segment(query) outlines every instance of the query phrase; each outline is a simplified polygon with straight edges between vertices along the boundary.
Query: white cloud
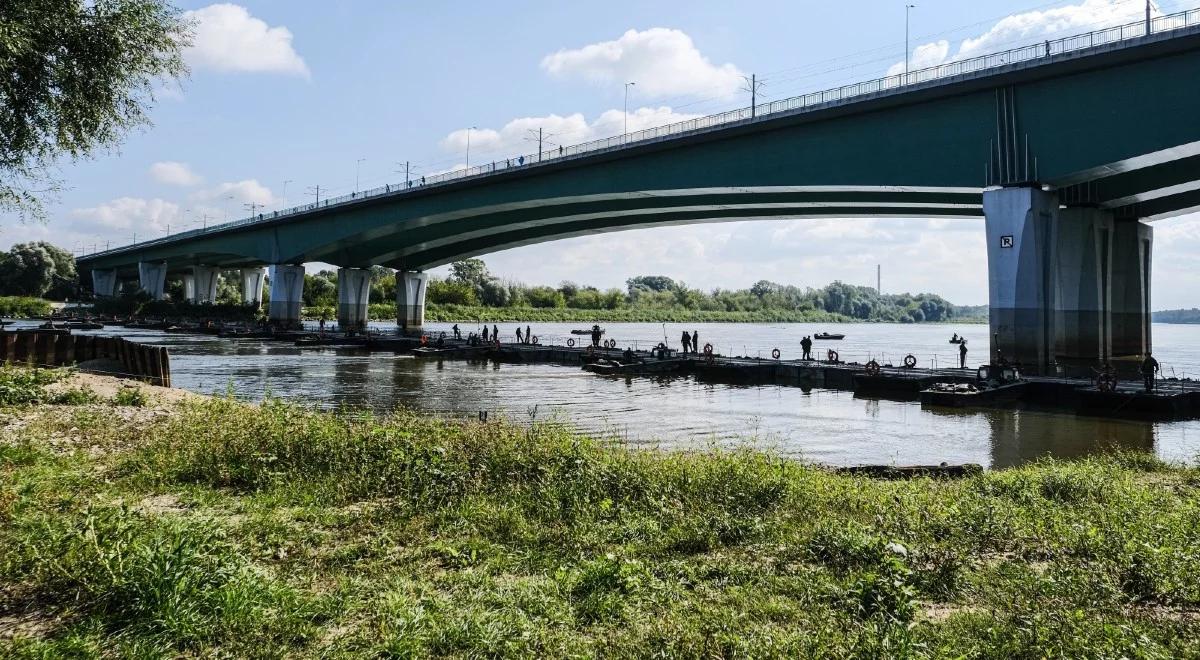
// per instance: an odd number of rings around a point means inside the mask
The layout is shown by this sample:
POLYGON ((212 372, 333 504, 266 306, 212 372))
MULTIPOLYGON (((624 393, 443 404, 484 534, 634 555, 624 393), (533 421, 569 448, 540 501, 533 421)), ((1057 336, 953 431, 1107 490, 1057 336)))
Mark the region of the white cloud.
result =
MULTIPOLYGON (((913 51, 909 70, 931 67, 946 62, 966 59, 1019 46, 1040 40, 1051 39, 1135 21, 1144 15, 1144 5, 1123 0, 1085 0, 1079 4, 1011 15, 999 21, 983 35, 963 40, 951 56, 948 42, 944 40, 917 46, 913 51)), ((904 72, 904 62, 899 62, 889 67, 887 75, 894 75, 904 72)), ((1153 15, 1162 15, 1156 6, 1152 11, 1153 15)))
POLYGON ((309 68, 292 46, 293 34, 284 26, 271 27, 261 19, 252 16, 246 8, 235 4, 223 3, 210 5, 198 10, 185 12, 185 17, 195 21, 194 42, 185 55, 190 65, 198 69, 209 69, 225 72, 278 73, 309 76, 309 68))
MULTIPOLYGON (((471 152, 480 156, 471 160, 476 163, 523 154, 537 153, 537 143, 533 139, 540 127, 543 132, 543 149, 548 151, 560 145, 567 146, 622 134, 625 124, 625 116, 622 110, 607 110, 590 122, 580 112, 565 116, 553 114, 545 117, 525 117, 512 120, 499 129, 484 128, 470 130, 470 142, 471 152)), ((628 114, 628 130, 632 132, 696 118, 700 115, 674 112, 669 106, 654 108, 637 108, 628 114)), ((446 136, 441 142, 442 148, 451 153, 464 153, 467 145, 467 129, 459 129, 446 136)))
POLYGON ((226 182, 212 188, 199 191, 191 195, 190 199, 194 202, 210 202, 225 206, 229 204, 238 204, 238 209, 229 211, 235 218, 244 215, 239 205, 246 203, 253 203, 263 207, 268 207, 276 204, 276 200, 270 189, 259 183, 255 178, 234 182, 226 182))
POLYGON ((680 30, 664 28, 654 28, 643 31, 630 30, 616 40, 591 44, 575 50, 562 50, 543 58, 540 66, 552 75, 562 77, 581 77, 607 84, 621 84, 634 80, 637 93, 651 95, 673 95, 682 94, 728 96, 735 94, 743 83, 741 71, 733 64, 715 65, 700 53, 689 36, 680 30))
POLYGON ((150 176, 157 182, 170 185, 185 186, 194 186, 203 182, 203 178, 193 172, 186 163, 171 161, 163 161, 152 164, 149 169, 150 176))
POLYGON ((144 236, 163 233, 173 221, 177 229, 182 228, 181 223, 182 214, 179 205, 162 199, 149 199, 130 197, 121 197, 93 207, 75 209, 70 212, 70 216, 79 221, 78 228, 82 230, 92 229, 110 236, 113 231, 120 231, 122 235, 131 232, 136 232, 144 236))

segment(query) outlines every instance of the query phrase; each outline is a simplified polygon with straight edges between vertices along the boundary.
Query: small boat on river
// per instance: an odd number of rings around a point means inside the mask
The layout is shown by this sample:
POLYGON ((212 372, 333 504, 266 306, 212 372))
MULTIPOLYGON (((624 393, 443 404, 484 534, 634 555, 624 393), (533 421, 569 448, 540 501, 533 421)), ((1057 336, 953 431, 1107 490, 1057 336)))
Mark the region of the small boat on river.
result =
MULTIPOLYGON (((590 329, 572 329, 569 334, 576 335, 590 335, 593 331, 590 329)), ((605 330, 601 329, 599 333, 604 334, 605 330)))
POLYGON ((820 340, 842 340, 846 337, 844 334, 836 333, 817 333, 813 335, 813 339, 820 340))

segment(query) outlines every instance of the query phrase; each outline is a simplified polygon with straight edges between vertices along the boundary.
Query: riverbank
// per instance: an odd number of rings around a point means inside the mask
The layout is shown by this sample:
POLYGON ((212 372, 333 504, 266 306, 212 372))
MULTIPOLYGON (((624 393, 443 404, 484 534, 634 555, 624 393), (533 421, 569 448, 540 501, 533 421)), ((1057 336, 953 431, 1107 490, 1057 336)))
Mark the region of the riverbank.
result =
POLYGON ((654 648, 674 656, 1185 656, 1200 653, 1200 470, 1167 466, 1141 454, 1123 454, 1077 462, 1048 462, 956 480, 883 481, 844 475, 755 451, 645 452, 579 436, 562 426, 463 423, 414 414, 321 413, 271 401, 258 407, 204 396, 164 402, 152 390, 140 408, 100 401, 9 405, 0 409, 0 655, 133 654, 633 656, 654 648))
MULTIPOLYGON (((722 311, 661 308, 637 308, 603 309, 513 307, 498 307, 428 304, 425 311, 425 321, 433 323, 510 323, 554 323, 558 322, 591 323, 843 323, 885 323, 886 319, 861 319, 814 310, 773 309, 749 311, 722 311)), ((380 303, 369 306, 369 319, 373 321, 393 321, 396 317, 394 305, 380 303)), ((303 310, 306 320, 336 319, 336 310, 331 307, 308 307, 303 310)), ((934 323, 987 323, 987 317, 952 318, 934 323)))

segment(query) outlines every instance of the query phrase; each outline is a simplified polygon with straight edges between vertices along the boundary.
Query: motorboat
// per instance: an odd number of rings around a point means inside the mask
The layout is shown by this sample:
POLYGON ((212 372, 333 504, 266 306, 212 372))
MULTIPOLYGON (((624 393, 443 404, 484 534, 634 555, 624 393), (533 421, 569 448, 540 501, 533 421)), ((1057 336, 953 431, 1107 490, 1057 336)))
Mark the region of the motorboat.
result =
POLYGON ((844 334, 836 333, 817 333, 812 336, 816 340, 842 340, 846 337, 844 334))

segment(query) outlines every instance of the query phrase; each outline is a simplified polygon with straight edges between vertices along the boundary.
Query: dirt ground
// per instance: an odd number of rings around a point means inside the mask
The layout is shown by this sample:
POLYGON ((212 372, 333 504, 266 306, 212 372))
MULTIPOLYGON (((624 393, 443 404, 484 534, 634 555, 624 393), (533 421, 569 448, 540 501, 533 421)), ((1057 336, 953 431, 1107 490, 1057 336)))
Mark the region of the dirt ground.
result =
POLYGON ((90 389, 102 398, 109 399, 123 388, 132 387, 142 390, 152 402, 166 404, 203 396, 183 389, 155 386, 140 381, 95 373, 79 371, 65 379, 47 386, 49 392, 59 392, 72 389, 90 389))

